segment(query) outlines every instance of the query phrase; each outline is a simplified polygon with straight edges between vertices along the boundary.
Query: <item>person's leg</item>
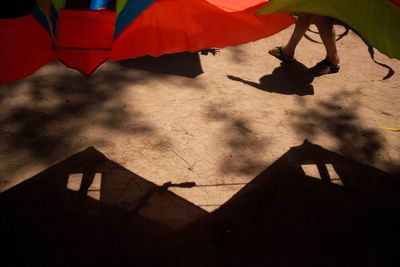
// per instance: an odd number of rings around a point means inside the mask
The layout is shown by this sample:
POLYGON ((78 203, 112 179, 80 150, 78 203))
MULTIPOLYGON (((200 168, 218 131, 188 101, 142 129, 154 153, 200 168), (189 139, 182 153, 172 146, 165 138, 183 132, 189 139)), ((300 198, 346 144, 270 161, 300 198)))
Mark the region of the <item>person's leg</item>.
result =
POLYGON ((286 55, 293 57, 297 46, 309 28, 311 24, 313 15, 305 14, 301 13, 296 23, 294 31, 286 45, 283 46, 283 49, 286 55))
POLYGON ((340 59, 338 53, 336 45, 336 34, 335 29, 332 22, 331 23, 330 18, 321 16, 314 16, 313 20, 318 29, 321 38, 326 50, 327 56, 326 54, 326 59, 330 62, 336 65, 340 63, 340 59))
POLYGON ((330 18, 321 16, 313 16, 313 22, 317 27, 321 38, 325 47, 326 51, 326 55, 325 59, 318 63, 310 69, 314 74, 318 76, 326 74, 338 72, 340 68, 339 64, 340 60, 337 50, 336 43, 336 35, 335 30, 330 18))
POLYGON ((303 37, 305 33, 308 29, 310 27, 313 15, 305 14, 301 13, 296 23, 295 28, 289 40, 285 45, 280 47, 276 47, 268 51, 270 54, 281 60, 281 61, 288 62, 292 61, 295 53, 296 48, 300 41, 303 37))

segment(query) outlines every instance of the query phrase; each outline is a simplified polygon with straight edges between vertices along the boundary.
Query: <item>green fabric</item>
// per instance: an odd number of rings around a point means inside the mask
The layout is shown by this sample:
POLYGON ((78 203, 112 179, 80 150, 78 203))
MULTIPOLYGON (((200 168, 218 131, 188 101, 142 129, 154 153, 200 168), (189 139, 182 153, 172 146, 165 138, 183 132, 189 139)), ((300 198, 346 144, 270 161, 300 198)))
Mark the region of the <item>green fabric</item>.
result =
POLYGON ((271 0, 257 12, 258 15, 262 14, 300 12, 327 16, 335 18, 347 24, 359 34, 369 45, 373 46, 388 56, 400 59, 400 8, 389 0, 271 0))
POLYGON ((116 5, 116 12, 119 13, 121 12, 126 5, 128 1, 129 0, 117 0, 116 5))
POLYGON ((65 0, 52 0, 54 6, 58 11, 61 7, 62 9, 65 5, 65 0))

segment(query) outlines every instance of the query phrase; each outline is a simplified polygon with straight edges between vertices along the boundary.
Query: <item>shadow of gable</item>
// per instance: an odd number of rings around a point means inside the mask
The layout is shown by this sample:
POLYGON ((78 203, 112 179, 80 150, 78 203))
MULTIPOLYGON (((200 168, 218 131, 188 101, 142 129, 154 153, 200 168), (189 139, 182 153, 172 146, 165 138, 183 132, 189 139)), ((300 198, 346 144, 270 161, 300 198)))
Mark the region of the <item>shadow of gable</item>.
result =
POLYGON ((2 231, 0 237, 3 246, 4 260, 16 266, 24 265, 45 266, 99 266, 122 265, 155 266, 163 262, 165 258, 164 249, 173 238, 172 233, 186 224, 207 214, 204 210, 168 191, 168 187, 175 186, 188 187, 194 184, 175 184, 168 183, 162 186, 158 186, 133 173, 107 158, 94 148, 90 147, 83 151, 74 155, 0 195, 1 218, 0 223, 2 231))
POLYGON ((181 246, 185 249, 179 253, 179 266, 396 266, 400 261, 400 250, 397 243, 400 237, 400 209, 399 178, 372 167, 344 157, 307 142, 291 149, 259 175, 216 211, 183 229, 181 233, 181 246))
POLYGON ((400 253, 398 245, 400 238, 400 209, 399 178, 372 167, 347 158, 305 141, 302 145, 292 148, 260 174, 217 210, 209 214, 193 204, 168 191, 171 186, 190 188, 197 185, 193 183, 155 185, 108 159, 94 148, 89 148, 73 156, 0 195, 2 259, 15 265, 46 266, 270 266, 398 266, 400 253))

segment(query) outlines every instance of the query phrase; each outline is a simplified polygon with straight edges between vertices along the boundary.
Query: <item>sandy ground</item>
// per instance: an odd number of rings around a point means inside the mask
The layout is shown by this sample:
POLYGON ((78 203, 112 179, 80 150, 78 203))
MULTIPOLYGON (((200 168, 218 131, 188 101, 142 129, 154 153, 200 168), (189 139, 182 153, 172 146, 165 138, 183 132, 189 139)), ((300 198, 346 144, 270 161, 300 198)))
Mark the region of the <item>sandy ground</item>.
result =
MULTIPOLYGON (((173 192, 206 211, 214 211, 292 147, 300 145, 306 139, 329 150, 390 173, 400 173, 400 133, 384 131, 381 127, 400 128, 400 62, 377 53, 375 59, 393 68, 395 73, 389 80, 382 80, 388 70, 372 62, 364 43, 352 33, 338 41, 342 69, 340 73, 316 78, 310 76, 306 69, 324 57, 323 45, 306 40, 301 41, 297 54, 298 63, 282 64, 267 54, 267 49, 284 43, 290 35, 292 27, 272 37, 236 47, 225 48, 215 55, 175 55, 159 61, 150 59, 128 61, 123 63, 109 62, 103 65, 88 79, 59 63, 48 64, 27 79, 0 87, 0 190, 4 191, 78 152, 92 146, 112 160, 154 184, 194 182, 197 186, 190 188, 170 188, 173 192)), ((319 38, 311 33, 312 38, 319 38)))

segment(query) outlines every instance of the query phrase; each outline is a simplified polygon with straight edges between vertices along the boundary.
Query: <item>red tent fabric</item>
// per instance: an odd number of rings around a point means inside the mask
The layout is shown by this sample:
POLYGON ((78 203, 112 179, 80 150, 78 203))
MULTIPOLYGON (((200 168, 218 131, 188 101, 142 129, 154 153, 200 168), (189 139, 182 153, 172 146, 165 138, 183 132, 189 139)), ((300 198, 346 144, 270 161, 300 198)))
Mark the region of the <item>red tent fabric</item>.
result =
POLYGON ((293 23, 293 19, 289 15, 281 14, 266 16, 254 16, 256 10, 260 8, 260 4, 245 10, 236 12, 227 12, 203 0, 157 0, 148 8, 118 37, 114 43, 111 58, 117 60, 132 57, 136 57, 145 55, 158 56, 162 54, 183 51, 198 51, 205 48, 216 47, 220 48, 227 46, 237 45, 252 41, 275 34, 293 23))
POLYGON ((53 60, 58 59, 68 66, 78 70, 87 75, 91 74, 96 68, 109 58, 116 60, 132 58, 146 55, 157 56, 164 54, 187 51, 195 52, 207 48, 219 48, 246 43, 275 34, 293 23, 293 19, 289 15, 281 14, 257 17, 255 13, 265 1, 261 0, 156 0, 127 26, 122 33, 115 38, 116 13, 112 11, 67 10, 63 8, 58 15, 58 21, 55 45, 49 32, 31 15, 15 19, 0 19, 0 84, 23 78, 31 74, 43 65, 53 60))
POLYGON ((100 12, 83 10, 61 10, 57 31, 57 51, 58 59, 69 67, 79 70, 86 75, 90 75, 95 69, 109 58, 114 39, 114 33, 116 17, 115 12, 105 11, 100 12))
POLYGON ((52 46, 52 39, 48 32, 38 22, 31 14, 20 18, 6 19, 1 20, 0 25, 0 83, 7 83, 28 76, 40 68, 40 67, 57 58, 52 46))
POLYGON ((392 0, 392 2, 399 6, 400 6, 400 0, 392 0))

